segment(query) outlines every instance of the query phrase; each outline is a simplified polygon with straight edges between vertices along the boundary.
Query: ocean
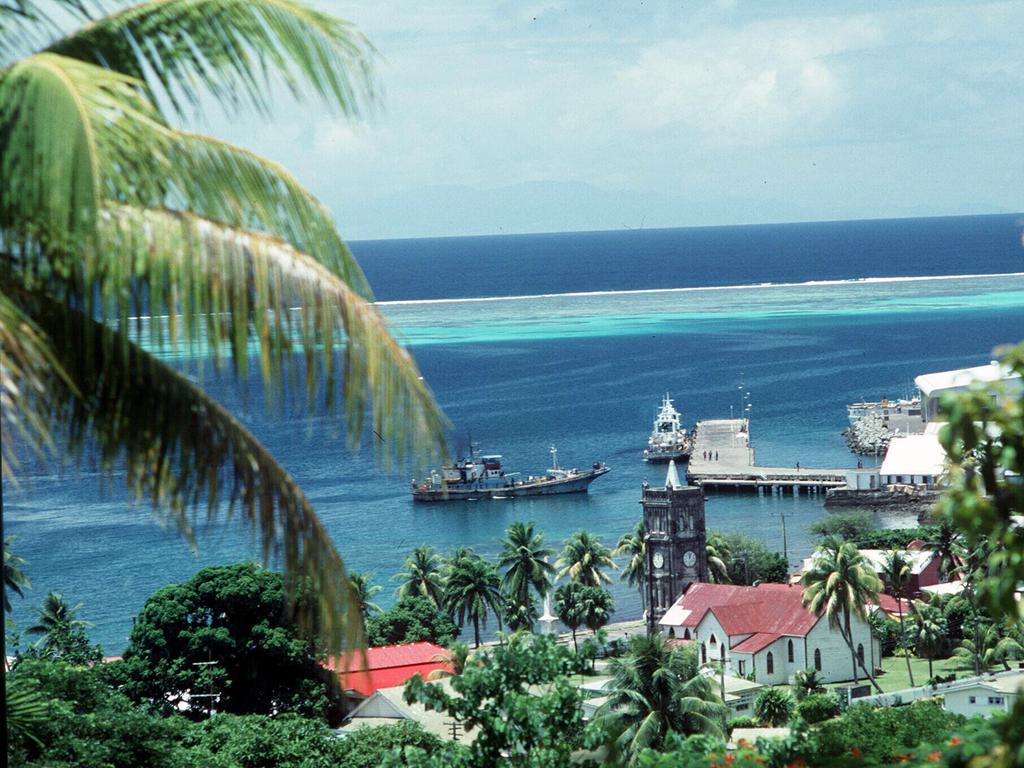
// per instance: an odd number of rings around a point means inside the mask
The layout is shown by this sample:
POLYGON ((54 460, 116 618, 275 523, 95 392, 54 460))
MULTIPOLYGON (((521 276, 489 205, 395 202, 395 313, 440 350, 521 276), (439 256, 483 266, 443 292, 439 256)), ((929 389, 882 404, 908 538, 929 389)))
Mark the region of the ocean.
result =
MULTIPOLYGON (((395 574, 413 547, 426 542, 443 552, 464 544, 492 557, 507 526, 515 520, 533 520, 554 549, 574 531, 585 527, 611 546, 639 519, 640 485, 663 483, 665 469, 639 460, 661 395, 671 393, 686 422, 738 414, 746 392, 751 404, 751 437, 760 462, 774 465, 855 466, 841 438, 848 401, 909 394, 917 374, 987 362, 999 344, 1024 339, 1024 215, 361 242, 351 244, 397 334, 415 355, 428 382, 453 423, 452 449, 464 447, 470 436, 486 450, 503 454, 506 468, 534 474, 548 466, 553 444, 564 467, 607 461, 613 471, 593 483, 589 495, 413 506, 408 494, 410 471, 386 472, 374 465, 370 450, 352 454, 345 445, 340 417, 295 406, 267 409, 257 395, 259 383, 207 379, 207 386, 268 446, 309 495, 350 568, 374 572, 382 605, 391 603, 395 574)), ((194 553, 145 506, 132 508, 118 478, 103 480, 92 467, 27 466, 18 488, 5 485, 5 521, 34 583, 25 600, 15 600, 15 620, 23 627, 48 590, 61 592, 92 623, 91 634, 109 654, 123 650, 134 614, 158 587, 187 578, 203 565, 258 557, 251 535, 234 523, 199 523, 199 551, 194 553)), ((782 551, 781 520, 785 519, 789 559, 794 564, 811 550, 805 526, 825 514, 820 499, 709 493, 706 518, 710 529, 747 533, 782 551)), ((639 595, 615 581, 616 619, 639 617, 639 595)))

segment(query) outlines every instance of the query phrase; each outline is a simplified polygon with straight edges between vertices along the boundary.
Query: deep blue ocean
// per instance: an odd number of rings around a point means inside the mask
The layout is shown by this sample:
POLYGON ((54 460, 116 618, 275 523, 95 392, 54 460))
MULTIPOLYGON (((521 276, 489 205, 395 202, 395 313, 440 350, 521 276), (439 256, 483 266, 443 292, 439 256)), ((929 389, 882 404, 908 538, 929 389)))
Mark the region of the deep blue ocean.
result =
MULTIPOLYGON (((373 464, 370 450, 353 455, 345 446, 339 416, 289 407, 268 410, 252 393, 258 383, 207 380, 210 391, 231 407, 294 475, 311 498, 350 568, 373 571, 386 606, 405 555, 417 544, 430 543, 442 552, 463 544, 493 556, 503 531, 515 520, 534 520, 555 548, 578 528, 588 528, 611 545, 638 520, 641 482, 663 482, 665 469, 643 465, 640 457, 660 395, 670 391, 687 421, 728 416, 750 392, 753 443, 762 464, 854 466, 841 438, 848 401, 907 394, 920 373, 987 362, 997 345, 1024 339, 1024 215, 363 242, 351 244, 397 333, 414 353, 426 378, 454 425, 452 446, 457 449, 468 432, 485 450, 504 454, 506 467, 534 474, 548 466, 550 445, 557 445, 563 466, 605 461, 614 469, 583 496, 414 506, 408 496, 409 471, 384 472, 373 464)), ((149 595, 166 583, 185 579, 202 565, 257 556, 250 534, 234 524, 200 525, 199 552, 195 554, 146 507, 131 508, 117 478, 102 482, 91 467, 28 466, 19 488, 5 486, 6 524, 28 566, 34 588, 16 605, 15 618, 23 626, 48 590, 61 591, 93 624, 92 635, 110 653, 122 650, 134 615, 149 595)), ((791 562, 809 553, 805 525, 825 514, 817 498, 712 494, 706 503, 709 528, 753 534, 781 551, 780 515, 785 515, 791 562)), ((615 582, 619 618, 639 617, 637 593, 615 582)))

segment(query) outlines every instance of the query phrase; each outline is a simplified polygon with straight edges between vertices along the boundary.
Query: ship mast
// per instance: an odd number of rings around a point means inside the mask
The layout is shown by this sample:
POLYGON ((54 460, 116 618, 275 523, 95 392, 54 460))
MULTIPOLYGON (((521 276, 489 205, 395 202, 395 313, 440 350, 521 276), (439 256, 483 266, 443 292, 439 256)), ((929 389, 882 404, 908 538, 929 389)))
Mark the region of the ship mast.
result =
POLYGON ((557 457, 557 449, 553 444, 550 449, 550 452, 552 456, 552 469, 557 470, 560 468, 558 464, 557 457))

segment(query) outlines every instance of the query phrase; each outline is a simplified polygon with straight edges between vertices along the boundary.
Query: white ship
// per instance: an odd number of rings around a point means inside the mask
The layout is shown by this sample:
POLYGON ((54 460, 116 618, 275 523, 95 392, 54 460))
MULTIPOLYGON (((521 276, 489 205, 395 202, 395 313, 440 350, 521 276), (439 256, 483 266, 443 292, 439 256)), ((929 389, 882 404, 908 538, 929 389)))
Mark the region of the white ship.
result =
POLYGON ((664 462, 684 460, 689 459, 693 443, 693 439, 685 427, 681 427, 680 414, 674 407, 671 399, 667 393, 663 399, 662 405, 654 421, 653 429, 644 453, 644 460, 650 462, 664 462))

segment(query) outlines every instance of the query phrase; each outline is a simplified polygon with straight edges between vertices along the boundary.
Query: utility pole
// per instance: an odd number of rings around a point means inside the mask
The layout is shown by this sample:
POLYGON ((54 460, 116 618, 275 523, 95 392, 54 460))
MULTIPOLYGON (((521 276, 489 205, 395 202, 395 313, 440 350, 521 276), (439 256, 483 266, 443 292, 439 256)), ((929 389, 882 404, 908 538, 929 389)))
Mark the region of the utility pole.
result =
POLYGON ((208 719, 212 718, 214 701, 220 695, 214 691, 213 684, 212 667, 219 663, 212 659, 212 650, 208 649, 209 661, 193 662, 192 666, 201 667, 207 672, 207 693, 203 694, 190 694, 190 699, 205 698, 207 701, 207 713, 208 719))
POLYGON ((456 720, 452 720, 445 723, 449 730, 451 739, 456 742, 459 741, 460 735, 460 731, 462 727, 460 722, 456 720))
POLYGON ((780 504, 780 517, 783 542, 783 554, 786 561, 787 573, 789 569, 787 538, 785 519, 785 513, 780 504))

